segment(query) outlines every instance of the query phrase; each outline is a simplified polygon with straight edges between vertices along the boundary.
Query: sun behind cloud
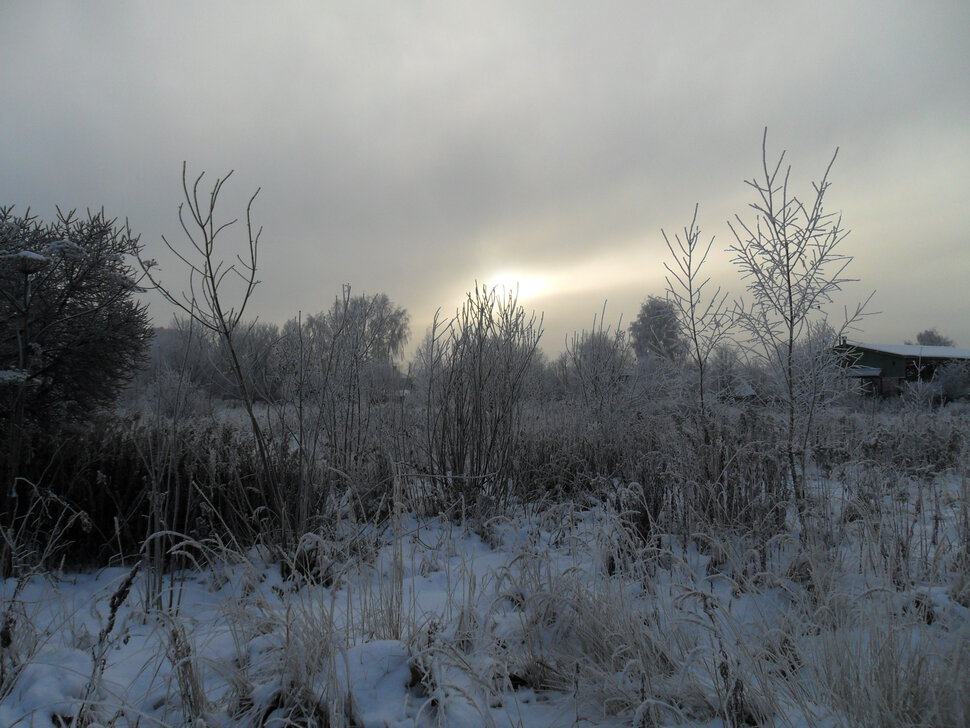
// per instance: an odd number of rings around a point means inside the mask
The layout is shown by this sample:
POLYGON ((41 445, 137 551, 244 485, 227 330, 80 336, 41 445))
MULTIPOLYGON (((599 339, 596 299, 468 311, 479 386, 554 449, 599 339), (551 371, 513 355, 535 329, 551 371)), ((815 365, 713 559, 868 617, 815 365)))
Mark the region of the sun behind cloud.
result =
POLYGON ((485 286, 517 294, 520 301, 538 298, 549 292, 549 278, 539 275, 518 273, 511 271, 500 271, 491 275, 484 277, 483 282, 485 286))

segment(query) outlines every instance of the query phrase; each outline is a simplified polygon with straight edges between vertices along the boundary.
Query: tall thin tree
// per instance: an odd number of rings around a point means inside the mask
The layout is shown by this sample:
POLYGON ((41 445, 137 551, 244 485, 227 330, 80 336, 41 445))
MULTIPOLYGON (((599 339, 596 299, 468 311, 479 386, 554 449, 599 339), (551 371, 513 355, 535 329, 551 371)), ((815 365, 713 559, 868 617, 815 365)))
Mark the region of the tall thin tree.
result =
MULTIPOLYGON (((804 199, 792 190, 790 166, 784 166, 784 151, 773 165, 769 160, 766 128, 762 142, 762 168, 761 175, 746 182, 756 194, 756 200, 749 205, 756 213, 754 221, 745 221, 739 214, 728 224, 736 241, 729 249, 752 298, 749 305, 739 304, 736 318, 758 355, 781 376, 782 394, 786 412, 786 445, 788 468, 796 501, 802 507, 806 501, 805 474, 809 437, 823 392, 818 387, 804 388, 799 378, 802 363, 824 364, 825 356, 799 356, 799 342, 804 338, 817 343, 818 319, 824 319, 823 307, 848 283, 855 280, 845 274, 852 257, 842 253, 840 246, 850 232, 843 227, 841 214, 826 212, 824 203, 831 184, 829 176, 838 153, 836 149, 820 181, 812 184, 812 192, 804 199)), ((868 298, 851 312, 847 309, 844 322, 831 335, 836 338, 862 316, 868 298)))

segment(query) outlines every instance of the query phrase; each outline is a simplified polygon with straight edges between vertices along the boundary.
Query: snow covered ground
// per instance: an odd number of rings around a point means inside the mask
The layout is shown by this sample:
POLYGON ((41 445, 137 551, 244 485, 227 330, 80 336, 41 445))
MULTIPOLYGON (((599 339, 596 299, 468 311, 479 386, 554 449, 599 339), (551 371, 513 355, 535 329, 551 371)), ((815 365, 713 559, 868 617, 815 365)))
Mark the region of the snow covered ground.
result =
POLYGON ((360 726, 364 728, 595 726, 720 726, 967 725, 970 684, 970 582, 960 581, 954 526, 965 503, 953 492, 935 511, 905 502, 912 553, 905 582, 900 581, 898 554, 887 553, 886 524, 852 514, 852 498, 841 497, 837 525, 808 551, 783 534, 759 551, 739 535, 710 533, 688 541, 662 535, 645 543, 609 504, 561 504, 472 525, 404 514, 376 524, 340 523, 327 538, 307 538, 300 556, 280 564, 257 550, 242 554, 208 544, 184 544, 187 568, 160 578, 128 564, 91 573, 48 575, 3 583, 0 606, 0 727, 68 726, 360 726))

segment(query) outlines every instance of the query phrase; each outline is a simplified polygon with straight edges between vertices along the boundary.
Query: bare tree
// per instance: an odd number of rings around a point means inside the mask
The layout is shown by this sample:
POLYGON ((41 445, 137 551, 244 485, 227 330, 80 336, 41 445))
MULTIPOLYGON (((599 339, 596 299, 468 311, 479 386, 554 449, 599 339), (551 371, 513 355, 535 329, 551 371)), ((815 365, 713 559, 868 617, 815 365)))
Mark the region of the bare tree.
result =
POLYGON ((700 241, 700 229, 697 224, 698 205, 694 210, 690 224, 683 229, 683 239, 675 233, 673 244, 665 231, 661 232, 673 259, 673 265, 666 263, 668 300, 675 307, 687 338, 687 354, 698 371, 698 396, 702 414, 706 415, 707 366, 712 354, 725 339, 733 326, 733 322, 725 307, 727 296, 718 288, 710 293, 709 288, 710 278, 701 278, 701 271, 707 259, 714 241, 713 236, 705 247, 700 241))
MULTIPOLYGON (((783 167, 784 151, 773 165, 769 162, 766 129, 762 140, 762 175, 746 182, 756 192, 756 201, 749 206, 757 213, 754 222, 746 221, 739 215, 728 223, 736 242, 729 249, 752 298, 750 305, 739 304, 736 317, 754 350, 781 378, 782 397, 786 411, 786 443, 788 466, 796 501, 802 506, 805 501, 804 476, 808 454, 807 442, 823 392, 816 388, 803 392, 799 379, 798 344, 824 316, 822 309, 845 284, 853 280, 844 274, 852 258, 841 253, 839 247, 848 234, 839 214, 826 212, 823 204, 830 185, 829 175, 837 155, 837 149, 820 180, 806 199, 796 195, 790 187, 790 167, 783 167)), ((847 310, 844 323, 833 333, 832 347, 843 332, 862 316, 867 299, 852 312, 847 310)))
POLYGON ((260 463, 259 480, 263 497, 270 510, 284 545, 294 543, 302 524, 296 523, 290 507, 294 499, 287 498, 280 479, 275 475, 267 435, 256 414, 252 379, 248 374, 240 344, 245 335, 243 317, 257 285, 257 271, 259 240, 262 230, 253 227, 251 211, 259 189, 251 196, 246 206, 246 232, 243 252, 230 257, 224 255, 221 235, 238 220, 217 223, 215 214, 219 195, 232 172, 216 180, 207 196, 199 193, 204 173, 199 174, 190 185, 186 166, 183 162, 182 179, 185 202, 178 206, 179 220, 189 245, 185 253, 163 236, 164 245, 188 268, 188 289, 178 293, 161 282, 154 260, 142 260, 142 267, 155 289, 193 321, 216 336, 222 347, 224 356, 249 420, 260 463), (227 282, 236 282, 238 289, 234 294, 227 290, 227 282))

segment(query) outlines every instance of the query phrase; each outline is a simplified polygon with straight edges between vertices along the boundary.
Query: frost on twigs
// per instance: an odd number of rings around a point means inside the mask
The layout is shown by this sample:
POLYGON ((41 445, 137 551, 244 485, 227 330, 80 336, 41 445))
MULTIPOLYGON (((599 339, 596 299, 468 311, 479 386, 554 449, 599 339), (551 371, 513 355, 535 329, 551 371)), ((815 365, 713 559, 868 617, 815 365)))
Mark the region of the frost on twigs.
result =
MULTIPOLYGON (((74 261, 82 259, 84 255, 84 251, 82 247, 72 240, 68 238, 63 238, 47 244, 45 251, 48 255, 74 261)), ((118 257, 118 263, 122 259, 118 257)))
POLYGON ((26 274, 33 273, 42 269, 50 264, 50 259, 38 253, 28 250, 21 250, 21 251, 0 256, 4 262, 5 266, 26 274))

